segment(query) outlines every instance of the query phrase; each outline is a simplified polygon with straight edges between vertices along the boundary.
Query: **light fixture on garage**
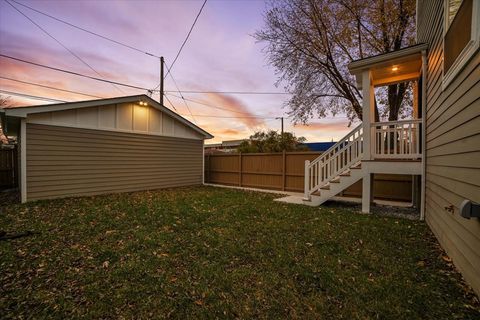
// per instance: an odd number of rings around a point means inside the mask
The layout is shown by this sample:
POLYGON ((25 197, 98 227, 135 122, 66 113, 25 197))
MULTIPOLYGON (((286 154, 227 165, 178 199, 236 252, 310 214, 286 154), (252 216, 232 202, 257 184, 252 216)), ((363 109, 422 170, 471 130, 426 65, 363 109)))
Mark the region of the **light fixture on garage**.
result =
POLYGON ((148 103, 143 101, 139 101, 139 104, 142 106, 147 106, 148 104, 148 103))

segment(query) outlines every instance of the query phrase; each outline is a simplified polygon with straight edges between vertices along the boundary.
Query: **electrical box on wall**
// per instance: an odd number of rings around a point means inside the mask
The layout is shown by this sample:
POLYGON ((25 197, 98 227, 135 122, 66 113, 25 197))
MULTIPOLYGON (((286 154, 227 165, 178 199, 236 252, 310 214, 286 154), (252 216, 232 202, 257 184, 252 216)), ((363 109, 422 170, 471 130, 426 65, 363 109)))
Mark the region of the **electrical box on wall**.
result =
POLYGON ((473 202, 469 200, 465 200, 461 203, 460 208, 460 213, 463 218, 468 218, 466 219, 475 218, 480 218, 480 204, 473 202))

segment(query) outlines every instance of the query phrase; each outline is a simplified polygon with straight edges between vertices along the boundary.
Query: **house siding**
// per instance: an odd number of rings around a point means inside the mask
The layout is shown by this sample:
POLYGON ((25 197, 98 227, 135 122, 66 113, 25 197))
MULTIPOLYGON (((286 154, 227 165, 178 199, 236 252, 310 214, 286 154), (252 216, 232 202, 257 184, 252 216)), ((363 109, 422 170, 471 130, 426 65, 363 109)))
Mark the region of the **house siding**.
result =
POLYGON ((443 247, 474 290, 480 295, 480 219, 465 219, 460 216, 459 209, 461 203, 465 198, 480 204, 480 55, 478 51, 457 75, 453 81, 443 88, 443 33, 444 21, 443 0, 418 1, 417 42, 429 44, 426 101, 426 172, 425 217, 427 222, 443 247), (453 205, 453 213, 445 209, 453 205))
POLYGON ((171 187, 197 185, 202 183, 203 140, 109 131, 26 123, 26 159, 27 201, 51 198, 78 196, 157 189, 171 187))

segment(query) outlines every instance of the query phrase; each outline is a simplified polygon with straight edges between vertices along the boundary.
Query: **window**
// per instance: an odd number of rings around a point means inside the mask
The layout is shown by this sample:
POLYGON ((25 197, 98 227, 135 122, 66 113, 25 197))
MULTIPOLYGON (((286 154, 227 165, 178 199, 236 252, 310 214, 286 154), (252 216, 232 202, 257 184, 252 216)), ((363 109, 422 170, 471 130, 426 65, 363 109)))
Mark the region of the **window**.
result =
POLYGON ((480 0, 445 0, 445 17, 444 38, 443 83, 444 87, 449 84, 458 73, 474 54, 479 47, 480 21, 480 0))

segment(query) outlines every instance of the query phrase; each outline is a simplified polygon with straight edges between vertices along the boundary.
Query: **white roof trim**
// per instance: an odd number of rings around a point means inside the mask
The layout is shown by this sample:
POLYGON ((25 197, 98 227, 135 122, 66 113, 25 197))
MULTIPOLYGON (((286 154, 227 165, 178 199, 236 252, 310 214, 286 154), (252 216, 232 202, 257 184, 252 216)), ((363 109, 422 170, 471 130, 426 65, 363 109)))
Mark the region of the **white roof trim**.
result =
POLYGON ((377 64, 388 62, 391 60, 402 58, 414 54, 421 54, 421 52, 428 49, 428 44, 418 44, 408 47, 404 48, 394 51, 387 53, 374 56, 351 62, 348 66, 349 71, 353 74, 357 73, 363 70, 368 69, 377 64))
POLYGON ((5 108, 2 110, 5 114, 7 116, 26 118, 28 114, 33 114, 37 113, 50 112, 90 107, 106 105, 132 102, 141 100, 146 102, 153 107, 170 116, 204 136, 208 139, 213 138, 211 134, 192 123, 178 114, 174 112, 147 96, 142 94, 143 95, 139 95, 102 99, 74 102, 70 102, 54 104, 22 107, 5 108))

